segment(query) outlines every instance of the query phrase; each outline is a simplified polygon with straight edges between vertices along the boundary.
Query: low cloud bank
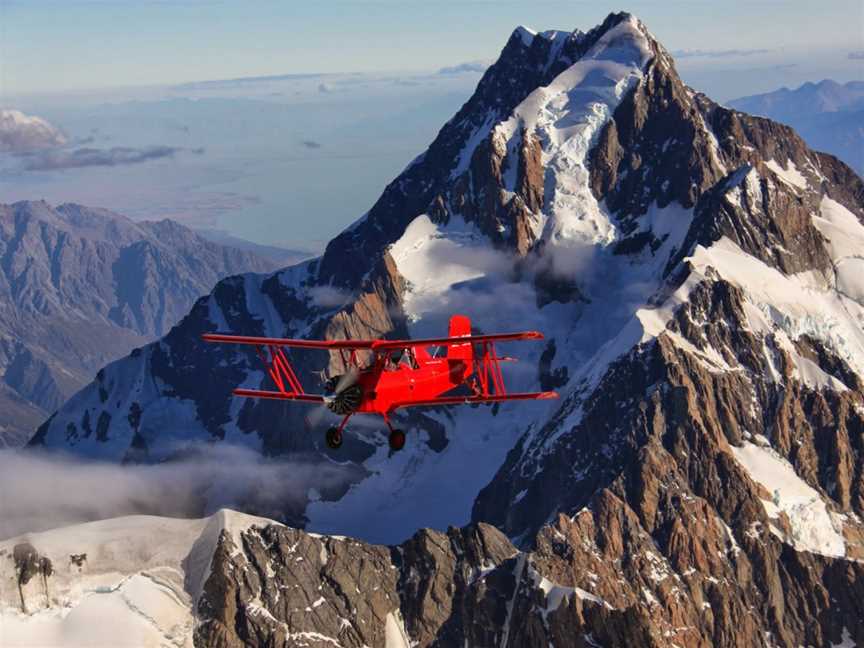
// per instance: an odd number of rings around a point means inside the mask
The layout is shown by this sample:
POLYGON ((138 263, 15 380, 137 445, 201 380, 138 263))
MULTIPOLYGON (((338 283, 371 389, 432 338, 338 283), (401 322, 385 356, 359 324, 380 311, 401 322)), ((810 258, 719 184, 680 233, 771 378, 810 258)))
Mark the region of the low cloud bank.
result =
POLYGON ((440 68, 438 72, 439 75, 453 75, 467 73, 482 73, 489 67, 489 63, 482 61, 472 61, 440 68))
POLYGON ((770 53, 774 50, 769 49, 756 48, 752 49, 685 49, 673 51, 671 55, 675 58, 718 58, 743 57, 770 53))
MULTIPOLYGON (((24 159, 24 169, 28 171, 46 171, 98 166, 114 166, 136 164, 163 158, 170 158, 187 149, 169 146, 150 146, 142 148, 122 147, 114 147, 109 149, 81 148, 70 150, 49 150, 28 154, 24 159)), ((195 154, 202 154, 205 149, 200 148, 189 151, 195 154)))
POLYGON ((301 522, 309 489, 324 493, 342 490, 359 477, 357 466, 335 464, 318 458, 283 460, 265 458, 255 451, 240 447, 219 445, 195 452, 181 460, 154 465, 124 465, 86 460, 68 455, 26 451, 0 451, 0 540, 23 534, 84 522, 126 515, 145 514, 179 517, 202 517, 225 507, 295 523, 301 522))

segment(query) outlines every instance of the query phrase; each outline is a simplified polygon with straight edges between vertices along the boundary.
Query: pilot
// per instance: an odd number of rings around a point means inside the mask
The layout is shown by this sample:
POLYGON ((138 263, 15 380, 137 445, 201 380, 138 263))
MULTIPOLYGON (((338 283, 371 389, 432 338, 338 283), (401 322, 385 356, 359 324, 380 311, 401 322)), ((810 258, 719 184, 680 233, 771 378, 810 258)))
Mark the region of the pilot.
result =
POLYGON ((390 371, 394 371, 404 366, 405 367, 414 369, 419 368, 413 354, 410 349, 398 349, 390 353, 387 359, 386 369, 390 371))
POLYGON ((394 371, 398 369, 404 350, 402 349, 398 349, 393 351, 388 355, 385 367, 386 371, 394 371))

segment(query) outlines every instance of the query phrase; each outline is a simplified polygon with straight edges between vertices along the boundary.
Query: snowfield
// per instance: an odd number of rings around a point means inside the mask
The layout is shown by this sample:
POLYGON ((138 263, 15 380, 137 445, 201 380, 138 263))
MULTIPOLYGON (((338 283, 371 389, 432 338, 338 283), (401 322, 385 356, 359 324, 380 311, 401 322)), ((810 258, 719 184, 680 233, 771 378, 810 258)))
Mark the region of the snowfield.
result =
POLYGON ((772 496, 772 500, 761 500, 770 518, 776 519, 783 513, 787 514, 792 530, 791 538, 787 538, 785 533, 772 524, 771 531, 780 538, 791 543, 796 549, 833 557, 845 557, 845 543, 842 533, 842 523, 829 513, 819 493, 806 484, 795 472, 792 466, 769 446, 762 446, 747 442, 742 447, 731 447, 734 456, 754 480, 764 486, 772 496))
POLYGON ((223 509, 209 518, 189 520, 149 516, 130 516, 77 525, 11 539, 0 542, 0 643, 3 647, 132 646, 137 648, 162 646, 191 647, 195 621, 192 610, 209 573, 211 558, 221 531, 226 530, 239 539, 239 532, 253 525, 273 525, 272 521, 223 509), (28 613, 22 612, 12 556, 14 545, 27 541, 53 564, 54 574, 47 579, 48 589, 47 598, 40 576, 35 577, 22 589, 28 613), (87 556, 80 567, 70 559, 73 554, 87 556))

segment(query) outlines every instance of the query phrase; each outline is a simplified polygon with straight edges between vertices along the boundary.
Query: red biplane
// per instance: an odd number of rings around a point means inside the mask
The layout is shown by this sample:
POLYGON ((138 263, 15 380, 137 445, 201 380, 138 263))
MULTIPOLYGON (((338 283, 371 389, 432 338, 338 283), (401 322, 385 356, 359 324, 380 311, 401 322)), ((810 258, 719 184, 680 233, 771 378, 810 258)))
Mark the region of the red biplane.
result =
POLYGON ((254 345, 277 389, 270 391, 239 388, 232 392, 238 396, 284 400, 322 404, 342 418, 341 425, 327 429, 326 442, 330 448, 339 448, 342 443, 342 432, 351 416, 356 413, 377 414, 382 416, 390 431, 389 443, 392 450, 400 450, 405 445, 405 433, 391 425, 390 416, 396 409, 420 406, 449 405, 558 398, 557 392, 507 393, 499 363, 513 359, 497 356, 494 344, 499 341, 542 340, 544 335, 536 331, 472 336, 469 317, 454 314, 450 320, 449 337, 411 340, 305 340, 239 336, 213 333, 201 336, 208 342, 254 345), (326 381, 323 395, 306 394, 282 347, 335 351, 340 354, 345 373, 333 376, 326 381), (467 387, 467 395, 445 395, 461 386, 467 387))

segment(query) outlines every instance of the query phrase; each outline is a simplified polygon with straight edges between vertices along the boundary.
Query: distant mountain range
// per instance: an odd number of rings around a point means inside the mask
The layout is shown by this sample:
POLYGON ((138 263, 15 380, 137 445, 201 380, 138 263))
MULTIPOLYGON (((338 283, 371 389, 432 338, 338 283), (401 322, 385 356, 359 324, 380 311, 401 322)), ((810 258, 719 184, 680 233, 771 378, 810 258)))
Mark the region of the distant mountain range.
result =
POLYGON ((197 229, 193 231, 204 238, 217 244, 243 250, 272 261, 279 267, 285 267, 315 256, 314 252, 306 250, 288 249, 275 246, 259 244, 234 236, 225 230, 217 229, 197 229))
POLYGON ((10 205, 0 205, 0 446, 22 443, 51 412, 94 377, 99 368, 168 331, 186 313, 197 298, 208 293, 219 279, 237 273, 270 271, 281 265, 271 258, 213 242, 174 221, 136 222, 110 211, 69 204, 53 207, 44 202, 20 202, 10 205))
POLYGON ((831 153, 855 168, 859 175, 864 175, 864 81, 852 81, 842 84, 827 79, 816 83, 808 82, 794 90, 784 88, 768 93, 740 98, 728 103, 733 108, 756 115, 761 115, 792 126, 812 148, 831 153))

